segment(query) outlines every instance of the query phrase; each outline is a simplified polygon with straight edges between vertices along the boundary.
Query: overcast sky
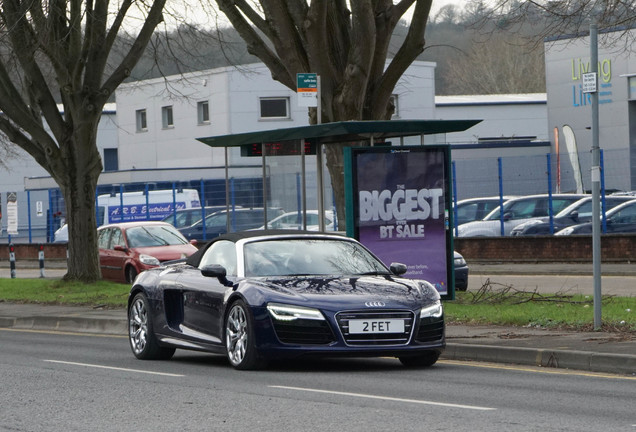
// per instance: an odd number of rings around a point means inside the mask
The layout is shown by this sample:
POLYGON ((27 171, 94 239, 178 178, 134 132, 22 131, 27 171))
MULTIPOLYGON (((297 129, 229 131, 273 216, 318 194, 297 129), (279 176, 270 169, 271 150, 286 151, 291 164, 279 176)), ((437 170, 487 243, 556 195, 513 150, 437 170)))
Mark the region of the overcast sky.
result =
POLYGON ((461 4, 466 2, 465 1, 467 0, 433 0, 432 6, 431 9, 431 16, 433 16, 438 12, 440 8, 448 4, 453 4, 457 6, 461 9, 461 4))

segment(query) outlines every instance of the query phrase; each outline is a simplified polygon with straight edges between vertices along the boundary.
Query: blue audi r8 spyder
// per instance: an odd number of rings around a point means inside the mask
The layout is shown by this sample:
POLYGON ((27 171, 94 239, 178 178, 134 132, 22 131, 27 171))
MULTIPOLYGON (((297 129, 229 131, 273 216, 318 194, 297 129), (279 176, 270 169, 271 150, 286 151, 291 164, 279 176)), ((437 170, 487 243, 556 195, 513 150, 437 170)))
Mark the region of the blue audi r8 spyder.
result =
POLYGON ((306 356, 389 356, 396 357, 407 367, 424 367, 434 365, 445 346, 445 330, 443 310, 438 292, 428 281, 405 279, 406 265, 395 263, 388 268, 358 241, 338 235, 292 231, 252 231, 222 235, 207 244, 187 259, 145 271, 136 278, 130 292, 128 305, 129 341, 134 355, 140 359, 170 359, 177 348, 225 354, 235 369, 257 369, 265 366, 268 360, 306 356))

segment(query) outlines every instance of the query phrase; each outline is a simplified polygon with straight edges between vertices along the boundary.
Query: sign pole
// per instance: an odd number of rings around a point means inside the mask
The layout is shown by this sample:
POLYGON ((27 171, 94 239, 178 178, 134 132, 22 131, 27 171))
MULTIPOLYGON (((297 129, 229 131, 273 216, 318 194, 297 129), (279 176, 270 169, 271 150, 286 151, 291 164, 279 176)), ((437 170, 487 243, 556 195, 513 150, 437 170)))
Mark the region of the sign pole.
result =
MULTIPOLYGON (((600 330, 602 326, 602 321, 601 298, 602 294, 601 285, 601 254, 600 221, 600 180, 601 176, 600 169, 599 121, 599 109, 598 92, 595 84, 591 93, 592 103, 592 162, 591 173, 593 209, 592 207, 593 249, 594 300, 594 330, 600 330)), ((596 22, 593 20, 590 26, 590 68, 596 85, 598 70, 598 31, 596 22)))
MULTIPOLYGON (((319 226, 319 232, 325 232, 324 209, 324 192, 323 163, 323 159, 322 154, 323 150, 322 141, 317 140, 316 158, 317 166, 317 174, 318 192, 317 196, 318 200, 319 226)), ((322 124, 321 97, 321 77, 317 74, 317 124, 322 124)))

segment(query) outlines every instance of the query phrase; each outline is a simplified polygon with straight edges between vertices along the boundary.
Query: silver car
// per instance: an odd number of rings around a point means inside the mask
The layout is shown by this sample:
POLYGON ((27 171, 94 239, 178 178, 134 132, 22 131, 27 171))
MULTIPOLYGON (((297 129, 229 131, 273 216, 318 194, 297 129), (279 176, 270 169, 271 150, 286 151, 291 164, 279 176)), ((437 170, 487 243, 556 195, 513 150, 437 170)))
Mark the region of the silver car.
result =
MULTIPOLYGON (((496 208, 481 221, 476 221, 463 224, 458 227, 458 237, 476 237, 483 236, 494 237, 503 235, 508 237, 514 227, 530 219, 549 215, 550 202, 550 196, 547 194, 541 194, 522 197, 511 199, 504 203, 503 208, 503 219, 501 216, 500 208, 496 208)), ((552 194, 552 210, 554 215, 569 205, 585 196, 582 194, 552 194)))

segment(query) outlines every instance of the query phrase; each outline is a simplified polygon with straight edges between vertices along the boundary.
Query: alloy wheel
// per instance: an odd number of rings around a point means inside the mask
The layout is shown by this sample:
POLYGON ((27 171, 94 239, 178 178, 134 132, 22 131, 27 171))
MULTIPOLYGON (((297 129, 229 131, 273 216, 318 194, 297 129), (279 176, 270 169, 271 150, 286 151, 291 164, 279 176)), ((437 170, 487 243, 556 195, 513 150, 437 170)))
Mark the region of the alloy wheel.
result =
POLYGON ((132 348, 135 354, 141 354, 144 350, 147 344, 148 324, 148 312, 142 298, 137 298, 132 305, 129 314, 129 336, 132 348))
POLYGON ((229 313, 226 324, 226 345, 229 361, 235 366, 241 364, 245 357, 247 351, 248 335, 248 324, 246 314, 244 308, 240 305, 234 305, 229 313))

